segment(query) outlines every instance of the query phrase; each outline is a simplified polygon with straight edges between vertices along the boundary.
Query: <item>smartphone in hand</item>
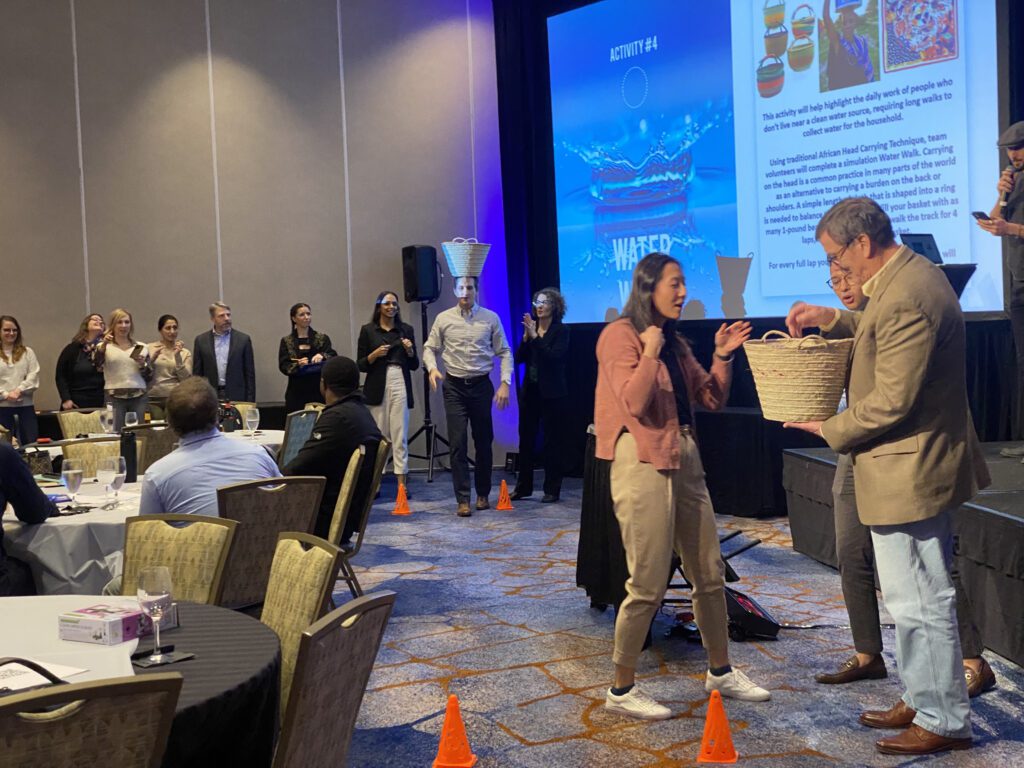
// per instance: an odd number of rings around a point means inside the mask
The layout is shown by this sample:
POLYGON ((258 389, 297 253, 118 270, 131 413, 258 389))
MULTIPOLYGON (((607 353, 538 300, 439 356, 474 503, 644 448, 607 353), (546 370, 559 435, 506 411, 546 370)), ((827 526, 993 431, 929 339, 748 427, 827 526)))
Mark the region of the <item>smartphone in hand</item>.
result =
POLYGON ((133 360, 138 361, 142 353, 143 349, 143 345, 137 343, 133 348, 130 356, 133 360))
POLYGON ((985 221, 990 220, 990 217, 985 213, 981 211, 972 211, 971 214, 973 217, 979 221, 985 221))

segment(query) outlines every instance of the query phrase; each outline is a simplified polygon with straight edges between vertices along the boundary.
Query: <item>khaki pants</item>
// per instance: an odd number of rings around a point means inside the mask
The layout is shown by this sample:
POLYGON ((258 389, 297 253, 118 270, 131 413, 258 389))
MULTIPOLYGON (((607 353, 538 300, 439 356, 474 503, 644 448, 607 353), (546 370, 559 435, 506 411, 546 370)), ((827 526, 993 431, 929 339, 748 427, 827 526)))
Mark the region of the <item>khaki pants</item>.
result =
POLYGON ((704 647, 712 658, 727 659, 727 616, 724 592, 724 570, 714 513, 705 482, 702 464, 692 434, 682 434, 680 440, 680 469, 660 471, 638 459, 635 440, 628 432, 618 438, 611 470, 611 490, 615 513, 620 525, 630 577, 626 583, 627 596, 620 607, 615 626, 614 664, 634 669, 650 624, 660 605, 668 584, 673 548, 681 557, 685 575, 693 586, 692 596, 694 612, 704 647))
POLYGON ((386 370, 385 390, 381 404, 369 406, 370 412, 382 434, 392 442, 393 472, 397 475, 404 475, 408 473, 407 459, 408 455, 407 437, 408 433, 409 412, 403 370, 399 365, 389 365, 386 370))

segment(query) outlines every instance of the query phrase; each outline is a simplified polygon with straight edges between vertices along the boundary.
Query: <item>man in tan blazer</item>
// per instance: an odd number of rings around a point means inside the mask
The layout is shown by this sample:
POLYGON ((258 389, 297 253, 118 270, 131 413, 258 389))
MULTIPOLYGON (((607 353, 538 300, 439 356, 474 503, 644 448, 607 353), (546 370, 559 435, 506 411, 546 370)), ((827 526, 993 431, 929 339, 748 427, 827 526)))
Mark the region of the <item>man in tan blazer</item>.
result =
POLYGON ((965 328, 958 300, 943 273, 925 258, 896 243, 888 215, 870 198, 847 198, 835 204, 819 222, 815 235, 829 259, 852 271, 870 300, 862 314, 799 303, 790 310, 786 323, 793 336, 814 325, 833 336, 854 336, 848 387, 850 408, 824 422, 787 424, 819 435, 837 452, 851 454, 860 520, 870 526, 883 598, 897 625, 897 662, 906 690, 902 699, 886 712, 863 712, 859 722, 875 728, 907 728, 898 735, 875 742, 880 752, 913 755, 970 747, 969 707, 956 621, 954 589, 950 574, 952 512, 989 481, 967 405, 965 365, 965 328))

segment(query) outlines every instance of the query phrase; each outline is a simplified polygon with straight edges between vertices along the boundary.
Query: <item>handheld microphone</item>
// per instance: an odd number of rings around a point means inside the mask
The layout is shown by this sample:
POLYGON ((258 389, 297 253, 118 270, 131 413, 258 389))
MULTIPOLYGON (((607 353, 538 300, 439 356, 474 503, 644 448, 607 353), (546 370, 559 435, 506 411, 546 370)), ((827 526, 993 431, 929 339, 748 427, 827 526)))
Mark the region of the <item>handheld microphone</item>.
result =
MULTIPOLYGON (((1001 195, 999 201, 999 207, 1004 208, 1007 206, 1010 193, 1004 191, 1001 195)), ((1008 171, 1011 175, 1011 181, 1016 171, 1016 167, 1013 163, 1009 163, 1004 170, 1004 173, 1008 171)))

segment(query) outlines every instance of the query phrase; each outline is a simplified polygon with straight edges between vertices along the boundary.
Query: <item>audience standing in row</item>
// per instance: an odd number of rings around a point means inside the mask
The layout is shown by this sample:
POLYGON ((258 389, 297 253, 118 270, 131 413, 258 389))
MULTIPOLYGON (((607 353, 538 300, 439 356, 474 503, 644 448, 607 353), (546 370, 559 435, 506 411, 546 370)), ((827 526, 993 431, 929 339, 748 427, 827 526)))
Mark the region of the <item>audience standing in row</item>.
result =
POLYGON ((315 331, 311 325, 311 309, 309 304, 299 303, 293 306, 289 313, 292 325, 292 332, 281 339, 279 350, 279 370, 289 378, 284 400, 287 413, 302 410, 307 403, 324 402, 320 389, 321 369, 326 360, 336 356, 330 337, 326 334, 315 331))
POLYGON ((35 442, 38 430, 32 395, 39 386, 39 365, 34 351, 24 344, 20 326, 14 317, 3 314, 0 318, 0 424, 15 435, 21 444, 35 442))
POLYGON ((149 352, 146 345, 136 342, 133 337, 134 329, 132 315, 119 307, 112 312, 106 333, 94 351, 93 358, 95 366, 103 372, 106 402, 113 407, 115 431, 120 431, 125 422, 125 415, 130 412, 136 414, 138 424, 144 420, 148 400, 147 389, 153 373, 149 352))
POLYGON ((193 371, 195 375, 205 377, 215 389, 219 399, 244 402, 256 402, 255 366, 252 342, 248 335, 232 328, 231 307, 221 302, 213 302, 208 309, 213 326, 211 330, 196 336, 193 347, 193 371))
POLYGON ((104 404, 104 374, 96 368, 93 362, 93 351, 107 330, 104 318, 99 313, 92 313, 85 317, 73 339, 62 351, 57 362, 55 380, 61 403, 61 410, 81 408, 101 408, 104 404))
POLYGON ((179 325, 177 318, 172 315, 166 314, 160 317, 157 324, 160 339, 148 345, 153 367, 153 380, 148 394, 150 410, 154 419, 163 419, 165 415, 165 407, 167 398, 173 389, 192 375, 192 355, 178 337, 179 325))

